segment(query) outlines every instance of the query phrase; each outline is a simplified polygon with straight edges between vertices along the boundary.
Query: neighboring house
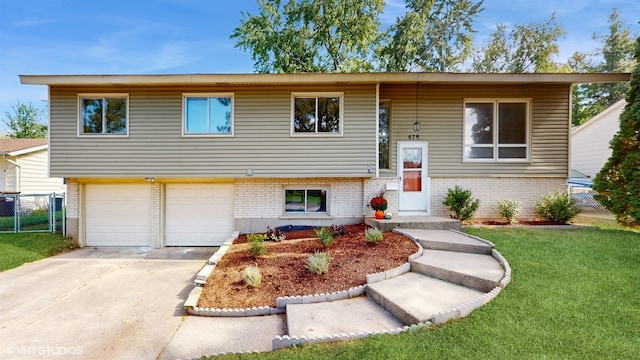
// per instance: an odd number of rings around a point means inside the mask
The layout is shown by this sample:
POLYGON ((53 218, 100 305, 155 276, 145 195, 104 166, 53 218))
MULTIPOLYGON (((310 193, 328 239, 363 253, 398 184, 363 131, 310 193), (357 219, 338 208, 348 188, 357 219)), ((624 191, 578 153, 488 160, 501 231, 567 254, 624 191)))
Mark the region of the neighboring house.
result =
POLYGON ((0 191, 7 193, 40 194, 47 194, 55 192, 60 193, 65 192, 65 186, 62 178, 50 178, 48 166, 48 139, 0 139, 0 191))
POLYGON ((601 169, 611 155, 611 151, 609 144, 615 134, 619 129, 619 118, 626 104, 625 100, 620 100, 582 124, 571 129, 571 168, 576 170, 593 178, 601 169))
POLYGON ((264 232, 267 226, 292 225, 320 225, 356 223, 373 214, 367 202, 384 188, 393 215, 449 215, 442 203, 448 189, 458 185, 470 189, 481 202, 477 218, 495 218, 496 202, 505 199, 520 200, 523 217, 534 217, 534 203, 546 192, 564 190, 569 170, 570 96, 572 83, 629 81, 629 74, 462 74, 440 73, 363 73, 355 74, 313 74, 61 75, 21 75, 21 83, 49 85, 51 175, 67 178, 67 231, 83 246, 183 246, 220 244, 233 231, 264 232))

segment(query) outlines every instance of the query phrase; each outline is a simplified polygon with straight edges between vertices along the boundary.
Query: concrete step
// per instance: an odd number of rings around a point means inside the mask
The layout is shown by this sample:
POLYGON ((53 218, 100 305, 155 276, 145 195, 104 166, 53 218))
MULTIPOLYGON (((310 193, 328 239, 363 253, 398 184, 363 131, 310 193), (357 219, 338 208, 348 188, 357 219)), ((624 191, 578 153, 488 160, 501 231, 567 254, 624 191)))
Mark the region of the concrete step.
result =
POLYGON ((364 222, 368 225, 382 231, 391 231, 395 229, 414 229, 437 230, 448 230, 450 229, 461 230, 461 221, 449 218, 434 216, 425 216, 395 216, 391 219, 376 219, 372 217, 365 217, 364 222))
POLYGON ((362 296, 355 298, 331 302, 307 304, 288 304, 286 310, 287 332, 289 336, 306 337, 314 337, 318 338, 342 334, 370 333, 403 327, 405 325, 387 311, 366 297, 362 296))
POLYGON ((436 250, 425 250, 422 256, 416 259, 411 262, 411 271, 484 292, 489 292, 497 285, 504 275, 504 270, 498 260, 491 255, 464 253, 436 250))
POLYGON ((490 243, 482 241, 476 239, 453 231, 443 230, 403 229, 396 231, 416 240, 421 244, 424 249, 428 249, 450 251, 480 254, 491 254, 493 246, 490 243))
POLYGON ((406 325, 410 325, 430 321, 434 323, 440 323, 452 318, 460 317, 460 312, 455 310, 457 306, 476 300, 484 294, 483 292, 416 273, 411 272, 391 279, 367 285, 366 293, 371 299, 394 315, 406 325))

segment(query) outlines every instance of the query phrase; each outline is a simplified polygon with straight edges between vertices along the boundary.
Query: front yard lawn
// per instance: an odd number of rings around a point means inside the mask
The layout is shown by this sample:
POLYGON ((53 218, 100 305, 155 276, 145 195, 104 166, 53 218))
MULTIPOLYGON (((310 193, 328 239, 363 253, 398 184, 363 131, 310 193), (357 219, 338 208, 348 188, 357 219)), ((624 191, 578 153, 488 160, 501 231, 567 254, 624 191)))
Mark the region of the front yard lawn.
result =
POLYGON ((498 297, 466 318, 438 326, 396 335, 376 336, 357 341, 309 346, 260 354, 230 355, 220 358, 265 359, 559 359, 625 359, 636 358, 640 352, 640 288, 640 232, 592 228, 579 229, 493 228, 469 228, 467 232, 492 241, 512 266, 512 281, 498 297))
POLYGON ((73 242, 59 234, 45 233, 10 233, 8 234, 0 234, 0 271, 17 267, 25 263, 42 259, 72 248, 76 245, 73 242))

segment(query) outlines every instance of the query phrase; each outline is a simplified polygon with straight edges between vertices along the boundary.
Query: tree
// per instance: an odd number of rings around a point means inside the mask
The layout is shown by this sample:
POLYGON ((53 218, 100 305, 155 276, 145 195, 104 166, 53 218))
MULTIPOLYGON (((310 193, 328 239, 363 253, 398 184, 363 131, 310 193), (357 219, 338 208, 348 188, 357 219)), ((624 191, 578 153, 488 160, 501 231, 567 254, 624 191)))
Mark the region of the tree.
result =
POLYGON ((473 20, 482 10, 483 0, 474 3, 470 0, 405 0, 407 11, 405 15, 396 20, 395 24, 390 28, 388 43, 379 48, 379 55, 383 62, 382 66, 385 71, 436 71, 445 72, 458 70, 458 66, 464 63, 470 55, 472 48, 473 20))
POLYGON ((45 138, 47 135, 47 125, 40 120, 43 111, 35 107, 30 102, 28 105, 23 103, 18 102, 17 106, 12 107, 14 113, 5 112, 4 124, 8 127, 10 131, 8 135, 11 138, 45 138))
POLYGON ((258 15, 244 13, 240 26, 234 29, 231 38, 237 39, 236 47, 251 51, 256 71, 261 73, 326 72, 350 72, 369 71, 373 69, 373 46, 379 43, 381 34, 379 30, 380 23, 379 16, 383 9, 384 0, 289 0, 282 6, 282 0, 258 0, 260 8, 258 15))
POLYGON ((500 73, 554 72, 559 70, 559 66, 551 58, 559 53, 558 39, 565 34, 562 26, 558 24, 554 14, 545 23, 531 22, 525 25, 515 25, 509 32, 507 25, 498 24, 497 29, 472 57, 473 61, 471 67, 474 72, 500 73))
MULTIPOLYGON (((594 39, 600 39, 603 43, 603 47, 594 54, 585 54, 577 53, 574 57, 574 62, 570 63, 575 72, 630 72, 634 67, 632 35, 629 30, 619 18, 617 11, 614 7, 609 18, 609 32, 606 37, 594 35, 594 39), (590 58, 595 56, 601 56, 603 60, 599 63, 595 63, 590 58)), ((628 89, 628 83, 603 83, 601 84, 582 84, 574 86, 572 105, 572 121, 574 125, 578 125, 596 115, 623 98, 628 89)))
POLYGON ((635 41, 635 53, 636 65, 631 75, 628 92, 626 96, 627 103, 620 117, 619 131, 615 134, 610 143, 612 154, 606 163, 594 179, 594 190, 598 192, 594 197, 604 206, 615 215, 618 222, 628 226, 640 226, 640 36, 635 41))

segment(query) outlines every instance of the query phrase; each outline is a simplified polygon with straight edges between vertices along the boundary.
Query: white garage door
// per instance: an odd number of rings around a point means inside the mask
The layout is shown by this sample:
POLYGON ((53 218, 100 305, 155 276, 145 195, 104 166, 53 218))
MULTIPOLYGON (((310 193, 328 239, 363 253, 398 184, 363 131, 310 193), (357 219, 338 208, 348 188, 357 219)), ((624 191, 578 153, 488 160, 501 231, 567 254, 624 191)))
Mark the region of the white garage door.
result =
POLYGON ((167 184, 166 189, 166 246, 219 246, 233 233, 233 184, 167 184))
POLYGON ((87 184, 85 188, 85 201, 86 221, 85 230, 87 246, 151 246, 151 203, 152 187, 147 184, 87 184))

